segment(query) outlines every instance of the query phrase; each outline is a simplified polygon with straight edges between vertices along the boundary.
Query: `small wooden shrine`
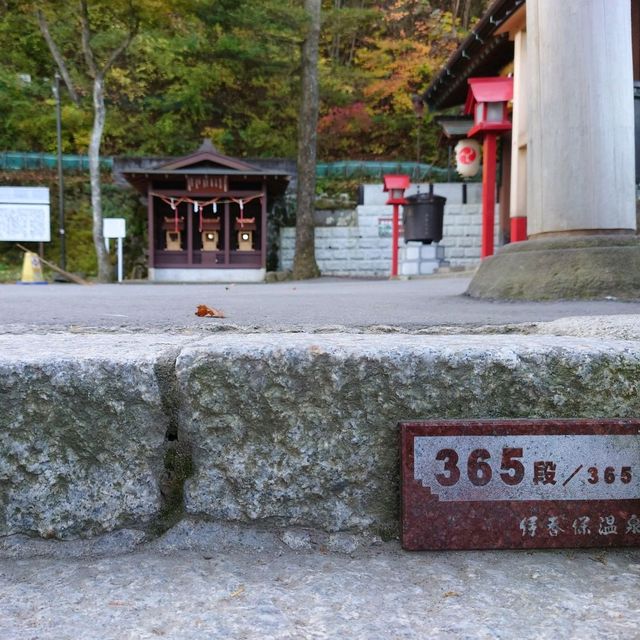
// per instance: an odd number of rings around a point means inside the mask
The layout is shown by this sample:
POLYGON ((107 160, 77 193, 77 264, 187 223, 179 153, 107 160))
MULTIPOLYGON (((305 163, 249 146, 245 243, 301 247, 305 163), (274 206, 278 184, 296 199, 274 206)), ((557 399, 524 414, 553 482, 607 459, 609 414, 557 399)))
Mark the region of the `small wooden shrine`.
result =
POLYGON ((267 170, 218 153, 208 138, 194 154, 148 169, 126 170, 123 175, 136 189, 146 196, 148 204, 149 279, 154 281, 175 282, 258 282, 263 280, 266 272, 267 230, 267 217, 274 198, 283 194, 287 187, 289 176, 280 172, 267 170))

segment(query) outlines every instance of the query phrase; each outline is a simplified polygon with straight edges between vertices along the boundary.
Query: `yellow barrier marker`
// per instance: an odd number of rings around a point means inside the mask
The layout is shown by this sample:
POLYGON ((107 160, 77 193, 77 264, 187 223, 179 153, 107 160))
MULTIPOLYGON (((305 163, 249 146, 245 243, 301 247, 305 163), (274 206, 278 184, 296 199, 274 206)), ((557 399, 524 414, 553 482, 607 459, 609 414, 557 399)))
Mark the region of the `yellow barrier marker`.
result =
POLYGON ((41 263, 38 255, 31 252, 25 252, 23 260, 22 274, 21 279, 17 284, 48 284, 43 276, 41 263))

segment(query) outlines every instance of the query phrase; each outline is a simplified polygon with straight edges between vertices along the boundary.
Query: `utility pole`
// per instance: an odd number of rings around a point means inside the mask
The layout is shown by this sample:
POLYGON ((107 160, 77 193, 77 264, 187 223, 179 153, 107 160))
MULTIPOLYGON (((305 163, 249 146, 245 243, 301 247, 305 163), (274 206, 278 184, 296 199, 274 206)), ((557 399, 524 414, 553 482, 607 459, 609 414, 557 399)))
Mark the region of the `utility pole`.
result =
POLYGON ((66 269, 65 221, 64 208, 64 189, 62 159, 62 139, 61 116, 60 83, 60 74, 56 71, 53 92, 56 104, 57 145, 57 161, 58 183, 58 189, 59 227, 60 253, 60 258, 59 262, 62 269, 66 269))

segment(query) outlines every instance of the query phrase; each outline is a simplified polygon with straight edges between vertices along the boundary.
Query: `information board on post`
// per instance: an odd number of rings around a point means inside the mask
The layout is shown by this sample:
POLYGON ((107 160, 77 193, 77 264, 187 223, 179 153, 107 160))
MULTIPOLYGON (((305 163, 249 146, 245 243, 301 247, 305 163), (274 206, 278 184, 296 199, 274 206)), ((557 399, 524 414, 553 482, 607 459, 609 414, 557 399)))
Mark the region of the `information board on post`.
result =
POLYGON ((40 187, 0 187, 0 241, 37 242, 47 242, 51 241, 50 230, 50 206, 49 189, 40 187))
POLYGON ((408 422, 400 423, 402 478, 402 546, 408 550, 435 549, 496 549, 631 546, 640 546, 640 420, 599 420, 465 420, 408 422))

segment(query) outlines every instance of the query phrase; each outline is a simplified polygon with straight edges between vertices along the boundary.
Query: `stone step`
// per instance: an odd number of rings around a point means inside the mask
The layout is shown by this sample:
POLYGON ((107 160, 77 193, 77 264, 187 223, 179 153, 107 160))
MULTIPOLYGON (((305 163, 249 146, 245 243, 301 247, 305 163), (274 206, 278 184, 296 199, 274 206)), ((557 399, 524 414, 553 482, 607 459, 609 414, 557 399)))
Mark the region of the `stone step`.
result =
POLYGON ((123 334, 77 335, 0 335, 0 536, 24 534, 50 538, 86 537, 122 528, 162 528, 163 523, 189 515, 213 521, 369 533, 393 537, 398 533, 399 505, 398 420, 426 418, 549 417, 636 417, 640 412, 640 346, 637 341, 532 335, 284 334, 238 333, 207 337, 123 334))

